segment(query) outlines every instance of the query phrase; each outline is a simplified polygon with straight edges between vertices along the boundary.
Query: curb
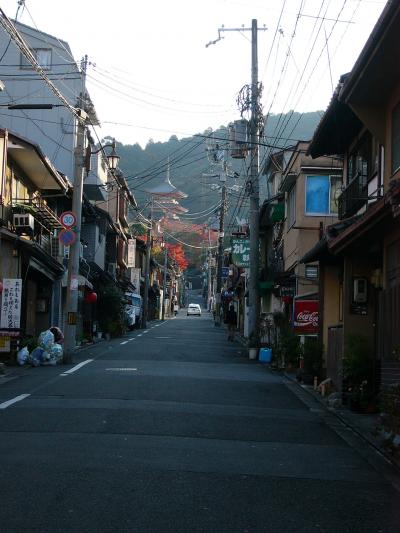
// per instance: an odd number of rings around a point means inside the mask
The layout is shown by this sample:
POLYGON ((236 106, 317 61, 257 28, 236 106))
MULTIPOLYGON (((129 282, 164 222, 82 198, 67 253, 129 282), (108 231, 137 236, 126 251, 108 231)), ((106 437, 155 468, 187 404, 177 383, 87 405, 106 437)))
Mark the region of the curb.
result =
POLYGON ((285 372, 282 374, 289 380, 297 385, 302 391, 306 391, 309 395, 318 401, 325 409, 327 411, 332 414, 337 418, 347 427, 353 431, 357 436, 361 438, 372 447, 386 459, 396 471, 400 476, 400 466, 386 450, 378 445, 366 434, 356 426, 349 421, 347 417, 343 416, 343 415, 332 408, 328 407, 321 397, 312 390, 307 387, 302 387, 296 379, 292 376, 285 372))

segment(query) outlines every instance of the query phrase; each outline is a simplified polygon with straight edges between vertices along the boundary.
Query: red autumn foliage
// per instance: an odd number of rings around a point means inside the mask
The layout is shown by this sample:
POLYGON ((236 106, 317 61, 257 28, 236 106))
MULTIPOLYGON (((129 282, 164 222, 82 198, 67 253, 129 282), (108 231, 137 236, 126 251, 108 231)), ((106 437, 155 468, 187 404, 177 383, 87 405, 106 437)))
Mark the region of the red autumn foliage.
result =
POLYGON ((175 261, 181 270, 185 270, 189 264, 185 256, 184 250, 182 245, 180 244, 171 244, 167 243, 168 252, 170 257, 175 261))

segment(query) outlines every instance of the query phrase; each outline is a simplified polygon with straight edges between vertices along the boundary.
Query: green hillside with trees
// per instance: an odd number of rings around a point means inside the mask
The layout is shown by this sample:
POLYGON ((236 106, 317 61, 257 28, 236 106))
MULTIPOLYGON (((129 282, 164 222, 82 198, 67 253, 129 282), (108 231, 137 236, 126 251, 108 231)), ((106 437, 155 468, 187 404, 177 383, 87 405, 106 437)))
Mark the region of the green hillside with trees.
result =
MULTIPOLYGON (((206 136, 209 132, 204 132, 188 138, 179 139, 174 135, 166 142, 154 142, 151 138, 144 149, 139 144, 125 145, 118 143, 118 151, 121 157, 120 165, 138 202, 142 204, 146 196, 145 189, 153 187, 166 175, 169 159, 171 182, 179 189, 187 193, 189 197, 179 203, 193 212, 199 212, 215 204, 218 200, 218 192, 209 187, 218 180, 204 177, 204 173, 214 174, 219 169, 208 161, 206 150, 206 136)), ((268 119, 263 144, 268 146, 260 146, 260 160, 262 161, 271 149, 295 144, 297 140, 310 140, 323 112, 298 113, 294 112, 283 115, 271 115, 268 119)), ((230 160, 233 170, 239 173, 243 178, 246 174, 246 162, 242 160, 230 160)), ((213 135, 222 145, 227 136, 226 127, 221 126, 213 135)))

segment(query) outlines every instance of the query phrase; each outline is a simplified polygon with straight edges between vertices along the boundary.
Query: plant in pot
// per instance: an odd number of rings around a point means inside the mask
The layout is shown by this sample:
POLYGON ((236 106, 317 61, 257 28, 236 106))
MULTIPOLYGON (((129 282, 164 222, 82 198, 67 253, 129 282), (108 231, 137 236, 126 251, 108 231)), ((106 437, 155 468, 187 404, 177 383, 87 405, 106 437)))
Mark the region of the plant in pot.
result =
POLYGON ((345 349, 345 354, 343 362, 344 389, 346 393, 345 399, 348 403, 351 409, 358 412, 376 412, 376 404, 374 380, 374 363, 369 344, 368 339, 361 335, 349 335, 346 340, 345 349))
POLYGON ((279 341, 282 358, 282 364, 288 371, 292 371, 299 367, 299 359, 302 354, 302 351, 300 343, 300 338, 296 335, 290 329, 286 329, 281 333, 279 341))
POLYGON ((251 360, 257 359, 257 357, 260 345, 259 337, 258 337, 257 333, 253 332, 249 335, 248 339, 247 344, 249 351, 249 359, 253 359, 251 360))

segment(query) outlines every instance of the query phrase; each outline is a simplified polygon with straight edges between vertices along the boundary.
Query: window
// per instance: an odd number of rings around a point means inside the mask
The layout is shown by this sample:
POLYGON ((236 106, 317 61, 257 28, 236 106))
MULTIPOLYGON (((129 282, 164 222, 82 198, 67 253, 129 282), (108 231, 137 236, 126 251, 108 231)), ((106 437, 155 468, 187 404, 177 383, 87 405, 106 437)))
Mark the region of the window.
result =
MULTIPOLYGON (((36 49, 31 49, 31 51, 40 66, 45 70, 50 70, 52 62, 52 49, 38 48, 36 49)), ((32 66, 26 58, 21 54, 21 69, 32 69, 32 66)))
POLYGON ((308 279, 318 279, 318 265, 305 265, 305 277, 308 279))
POLYGON ((337 200, 341 192, 342 180, 341 176, 331 176, 315 175, 315 176, 306 176, 306 205, 305 207, 306 215, 326 215, 337 214, 338 210, 337 200))
POLYGON ((370 133, 366 132, 356 146, 348 156, 347 175, 347 184, 358 177, 365 186, 371 174, 375 169, 375 161, 373 161, 373 151, 372 147, 373 143, 372 137, 370 133))
POLYGON ((291 190, 288 192, 287 199, 286 210, 287 208, 287 214, 286 212, 287 220, 288 228, 289 228, 295 224, 296 216, 296 202, 295 200, 296 188, 294 185, 291 190))
POLYGON ((400 165, 400 103, 392 110, 392 137, 391 141, 392 149, 392 173, 399 169, 400 165))

